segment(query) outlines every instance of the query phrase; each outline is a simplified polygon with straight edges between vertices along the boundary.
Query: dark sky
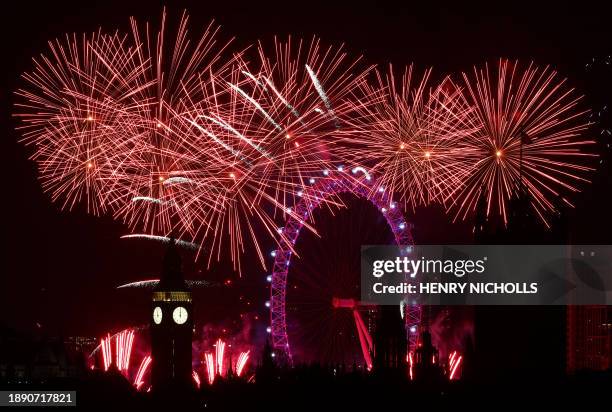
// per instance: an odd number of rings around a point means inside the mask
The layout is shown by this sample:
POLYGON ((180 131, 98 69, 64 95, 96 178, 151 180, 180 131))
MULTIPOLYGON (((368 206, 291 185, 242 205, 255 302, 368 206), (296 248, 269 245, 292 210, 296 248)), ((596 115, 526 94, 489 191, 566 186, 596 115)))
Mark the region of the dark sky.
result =
MULTIPOLYGON (((278 35, 311 36, 317 33, 325 42, 346 43, 348 52, 363 54, 369 63, 401 65, 414 62, 422 68, 432 65, 440 73, 470 70, 473 65, 503 57, 516 58, 554 66, 586 95, 588 101, 596 109, 610 100, 610 78, 585 71, 585 65, 594 57, 598 59, 611 53, 612 26, 607 10, 581 2, 570 5, 564 2, 490 2, 486 5, 469 5, 459 1, 448 7, 439 6, 437 2, 404 1, 397 5, 385 2, 349 2, 287 1, 283 3, 220 1, 62 1, 49 2, 20 0, 3 5, 2 16, 2 121, 1 150, 3 173, 2 266, 0 277, 0 323, 29 331, 38 321, 51 333, 97 335, 109 329, 132 323, 146 323, 148 314, 147 295, 139 292, 113 292, 113 287, 121 282, 149 277, 158 271, 162 250, 159 246, 118 239, 127 229, 108 218, 91 217, 81 212, 60 212, 41 191, 33 163, 27 159, 29 151, 20 145, 11 115, 14 90, 19 87, 19 74, 31 68, 31 57, 46 50, 46 41, 69 32, 93 31, 99 28, 128 30, 128 16, 157 20, 165 3, 173 19, 186 7, 190 13, 192 27, 204 26, 213 18, 223 26, 223 36, 237 36, 240 45, 278 35), (429 6, 416 3, 436 3, 429 6)), ((610 243, 609 228, 610 172, 604 163, 592 187, 579 200, 573 223, 582 242, 610 243)), ((212 319, 242 296, 259 308, 266 292, 265 273, 260 269, 252 269, 234 290, 218 293, 200 292, 212 305, 200 308, 201 314, 212 319)), ((449 243, 461 238, 462 228, 453 228, 440 213, 419 213, 414 220, 422 241, 449 243)), ((223 267, 211 274, 200 273, 203 264, 189 264, 186 269, 190 277, 202 276, 222 280, 233 276, 223 267)))

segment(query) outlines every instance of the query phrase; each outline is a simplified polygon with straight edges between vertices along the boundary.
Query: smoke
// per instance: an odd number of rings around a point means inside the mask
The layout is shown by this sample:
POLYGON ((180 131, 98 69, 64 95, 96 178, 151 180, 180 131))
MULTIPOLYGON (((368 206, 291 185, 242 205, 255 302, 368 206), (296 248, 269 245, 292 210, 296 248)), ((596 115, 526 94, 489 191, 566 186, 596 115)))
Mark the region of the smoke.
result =
POLYGON ((440 307, 438 311, 434 315, 430 324, 429 329, 432 336, 432 344, 438 348, 441 357, 445 357, 452 352, 456 350, 463 352, 466 350, 465 345, 469 340, 474 341, 474 310, 470 307, 465 306, 461 307, 440 307))

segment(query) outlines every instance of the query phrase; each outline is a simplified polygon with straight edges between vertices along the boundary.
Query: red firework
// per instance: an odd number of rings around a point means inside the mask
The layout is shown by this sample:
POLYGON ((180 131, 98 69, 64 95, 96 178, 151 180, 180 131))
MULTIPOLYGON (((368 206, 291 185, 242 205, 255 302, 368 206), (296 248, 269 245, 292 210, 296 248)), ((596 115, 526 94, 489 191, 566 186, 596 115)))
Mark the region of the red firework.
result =
MULTIPOLYGON (((232 374, 239 377, 243 376, 249 359, 250 350, 240 352, 237 360, 233 366, 231 363, 231 358, 227 361, 225 356, 226 348, 226 343, 220 338, 214 343, 215 353, 208 352, 204 353, 204 363, 207 379, 209 384, 213 384, 217 377, 226 377, 232 374)), ((194 370, 194 376, 196 373, 194 370)))
MULTIPOLYGON (((196 42, 189 41, 187 14, 180 19, 174 40, 168 43, 165 11, 158 32, 131 20, 131 35, 97 33, 50 43, 50 54, 34 61, 35 69, 23 76, 28 87, 18 90, 18 112, 25 143, 31 146, 44 188, 65 209, 81 203, 94 215, 110 211, 143 238, 167 240, 168 235, 177 237, 212 261, 227 253, 240 273, 240 259, 246 248, 255 250, 263 267, 266 263, 259 245, 265 238, 283 241, 282 222, 295 213, 291 208, 321 176, 325 176, 338 159, 380 171, 381 181, 372 190, 393 190, 412 206, 442 200, 462 219, 474 209, 481 192, 487 195, 489 214, 498 213, 506 219, 506 206, 521 177, 539 217, 552 208, 551 196, 576 189, 590 168, 582 164, 582 147, 592 142, 578 136, 587 127, 583 112, 577 111, 578 99, 551 70, 531 66, 522 71, 504 61, 500 64, 498 80, 490 80, 488 69, 476 71, 474 82, 466 75, 467 94, 447 78, 439 85, 431 86, 429 70, 414 87, 412 67, 397 82, 392 70, 385 76, 378 74, 374 86, 367 83, 368 68, 359 69, 359 59, 350 59, 342 48, 322 47, 319 40, 275 42, 272 51, 260 44, 253 59, 247 60, 242 52, 228 53, 228 43, 218 43, 218 27, 210 24, 196 42)), ((317 194, 306 202, 318 203, 317 194)))
POLYGON ((555 210, 557 198, 571 205, 569 200, 562 196, 579 190, 581 183, 588 182, 588 173, 594 169, 588 164, 596 155, 588 151, 595 142, 583 136, 588 127, 587 111, 580 108, 581 96, 577 95, 556 72, 548 67, 540 68, 532 64, 521 69, 518 63, 500 59, 496 73, 491 73, 487 64, 483 70, 475 68, 472 75, 463 74, 468 102, 475 110, 477 131, 470 136, 469 143, 470 151, 476 153, 477 157, 465 178, 465 183, 445 197, 456 218, 466 218, 476 207, 480 198, 485 199, 487 216, 498 215, 507 225, 508 202, 521 191, 527 192, 533 212, 546 224, 547 213, 555 210))
POLYGON ((147 355, 142 359, 139 367, 135 374, 133 370, 129 370, 135 341, 135 329, 125 329, 113 335, 107 334, 105 338, 101 338, 99 346, 95 349, 90 356, 92 356, 99 352, 101 355, 101 365, 104 371, 108 371, 112 363, 116 367, 119 372, 129 379, 134 375, 133 385, 138 389, 144 384, 143 377, 147 370, 152 360, 150 355, 147 355), (113 354, 113 347, 114 349, 114 357, 113 354))
POLYGON ((194 159, 215 157, 206 171, 200 168, 191 177, 195 182, 200 180, 199 170, 207 179, 212 169, 217 180, 217 201, 213 210, 201 211, 201 191, 197 185, 192 185, 183 212, 194 216, 198 223, 194 225, 193 240, 210 248, 209 260, 220 255, 222 250, 229 249, 237 270, 240 271, 240 255, 246 247, 252 247, 259 257, 261 264, 265 266, 265 259, 259 245, 264 234, 277 241, 284 217, 293 213, 291 207, 304 194, 304 188, 312 184, 332 167, 329 149, 334 143, 335 133, 340 126, 339 113, 348 110, 347 97, 369 69, 353 73, 358 60, 350 60, 341 48, 323 48, 316 38, 309 43, 290 41, 274 42, 274 52, 266 54, 264 47, 259 44, 257 57, 252 63, 238 57, 229 75, 216 75, 208 85, 214 97, 193 105, 185 112, 175 114, 183 121, 181 134, 191 137, 183 140, 194 159))
POLYGON ((466 138, 474 131, 473 110, 466 102, 460 89, 447 77, 439 85, 431 84, 431 69, 425 71, 421 78, 415 78, 413 67, 409 65, 401 76, 397 77, 391 66, 386 75, 376 72, 376 81, 372 84, 364 81, 360 85, 360 93, 367 99, 356 98, 346 122, 349 126, 343 133, 343 156, 354 163, 368 165, 381 176, 374 190, 390 190, 398 194, 405 205, 412 207, 446 199, 449 193, 462 182, 470 166, 472 151, 466 146, 466 138))
POLYGON ((133 144, 131 129, 134 119, 129 113, 122 110, 122 102, 128 92, 114 75, 108 65, 119 59, 116 53, 121 47, 123 39, 119 34, 109 35, 98 32, 80 37, 75 35, 49 42, 49 53, 33 60, 35 68, 22 76, 29 88, 19 89, 16 93, 21 100, 16 105, 18 112, 15 116, 20 119, 24 143, 35 148, 32 157, 36 162, 43 187, 62 208, 71 209, 78 203, 84 204, 88 212, 96 214, 104 213, 107 205, 102 201, 107 188, 102 179, 113 174, 117 162, 130 161, 128 153, 133 144), (100 50, 108 56, 106 60, 101 58, 100 50))
POLYGON ((189 40, 187 14, 182 16, 173 42, 168 40, 169 32, 164 11, 159 31, 141 26, 132 18, 130 35, 95 35, 83 38, 81 45, 76 39, 51 44, 51 57, 44 57, 33 72, 24 76, 30 88, 17 91, 24 101, 18 105, 26 143, 32 143, 44 186, 66 208, 84 201, 89 211, 100 213, 109 210, 143 238, 164 239, 171 235, 183 239, 183 243, 193 245, 211 261, 228 250, 236 270, 241 271, 240 258, 245 249, 254 248, 264 266, 265 260, 259 246, 263 233, 276 240, 279 227, 304 188, 331 167, 329 149, 339 126, 339 116, 348 106, 345 101, 367 70, 353 72, 359 59, 351 60, 341 48, 322 48, 317 38, 308 44, 299 41, 275 42, 274 50, 267 56, 261 44, 254 62, 247 62, 240 53, 225 53, 229 44, 217 42, 218 27, 210 24, 196 43, 189 40))
POLYGON ((138 126, 139 146, 130 153, 129 161, 119 163, 115 173, 108 177, 105 199, 115 207, 116 215, 128 223, 131 228, 141 230, 151 234, 188 233, 193 231, 193 216, 185 213, 181 203, 184 199, 184 192, 191 193, 191 189, 184 186, 196 185, 200 191, 201 209, 215 208, 217 180, 212 165, 215 159, 211 155, 195 159, 189 146, 191 135, 182 134, 180 127, 182 121, 175 116, 195 104, 211 98, 206 87, 214 77, 228 70, 231 59, 221 58, 229 43, 218 44, 218 27, 211 23, 197 41, 193 42, 188 36, 188 16, 183 13, 173 42, 167 43, 167 37, 172 36, 167 26, 164 12, 159 30, 153 39, 148 24, 141 28, 133 18, 131 35, 119 53, 122 57, 112 68, 115 75, 121 79, 131 93, 126 108, 135 114, 139 120, 138 126), (195 169, 198 174, 198 182, 191 179, 195 169))
MULTIPOLYGON (((185 13, 180 20, 174 43, 169 49, 166 45, 166 15, 164 11, 160 29, 153 40, 148 24, 143 30, 132 18, 132 36, 116 34, 111 36, 98 33, 78 39, 74 37, 50 43, 50 54, 35 62, 35 70, 23 76, 29 88, 16 91, 23 101, 17 104, 25 142, 35 147, 33 158, 38 164, 44 189, 65 208, 71 208, 78 202, 86 203, 88 212, 101 213, 110 209, 131 227, 153 234, 166 234, 175 229, 175 220, 188 221, 189 217, 182 214, 173 198, 178 186, 188 179, 190 152, 185 152, 181 139, 190 137, 173 133, 173 114, 196 101, 208 98, 201 87, 205 80, 227 69, 229 60, 219 60, 228 43, 218 46, 217 26, 210 24, 196 43, 188 39, 188 17, 185 13)), ((198 161, 199 176, 209 169, 198 161)), ((205 204, 215 204, 214 192, 205 204)), ((204 197, 212 183, 202 189, 204 197)))

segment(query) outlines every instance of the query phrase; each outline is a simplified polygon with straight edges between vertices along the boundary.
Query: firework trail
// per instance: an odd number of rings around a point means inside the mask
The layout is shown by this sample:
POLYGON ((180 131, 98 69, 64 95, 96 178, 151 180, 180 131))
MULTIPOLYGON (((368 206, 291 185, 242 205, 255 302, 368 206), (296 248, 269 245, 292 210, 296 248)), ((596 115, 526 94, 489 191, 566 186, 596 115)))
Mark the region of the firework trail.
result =
POLYGON ((224 371, 223 366, 224 362, 225 344, 221 339, 218 339, 215 345, 216 349, 216 373, 221 376, 224 376, 224 371))
POLYGON ((135 335, 134 337, 134 329, 126 329, 111 336, 110 334, 100 340, 99 348, 102 355, 102 363, 105 371, 107 371, 113 362, 112 345, 113 339, 115 344, 115 355, 114 364, 120 372, 127 376, 129 372, 129 367, 135 335))
POLYGON ((530 208, 547 225, 547 213, 555 210, 560 201, 570 204, 565 195, 579 190, 581 184, 588 182, 588 173, 594 169, 590 165, 595 156, 591 148, 595 142, 582 136, 588 127, 587 111, 580 108, 581 96, 577 95, 556 72, 547 67, 541 68, 531 64, 521 68, 517 62, 500 59, 495 70, 490 70, 488 65, 481 69, 475 68, 472 74, 463 74, 468 102, 474 108, 478 131, 469 138, 470 150, 478 155, 465 179, 465 183, 446 195, 446 200, 451 203, 451 210, 456 218, 464 219, 475 209, 481 197, 486 205, 486 216, 499 215, 507 225, 508 220, 508 202, 525 191, 530 201, 530 208))
POLYGON ((457 353, 457 351, 453 351, 449 356, 449 380, 453 380, 455 377, 458 369, 462 361, 462 356, 457 353))
MULTIPOLYGON (((116 289, 137 288, 150 288, 148 289, 155 287, 159 283, 159 279, 149 279, 145 280, 131 282, 117 286, 116 289)), ((191 288, 196 287, 206 287, 214 285, 214 283, 202 280, 185 280, 186 284, 191 288)))
POLYGON ((413 357, 413 353, 411 352, 409 352, 407 356, 407 360, 409 367, 409 374, 410 380, 412 380, 414 379, 413 370, 414 362, 413 357))
POLYGON ((111 338, 109 334, 107 334, 106 338, 102 338, 100 342, 100 344, 102 355, 104 369, 106 372, 109 368, 112 362, 111 342, 111 338))
POLYGON ((341 131, 343 138, 341 154, 348 162, 366 164, 380 176, 373 190, 389 190, 398 194, 406 206, 426 205, 433 201, 443 201, 448 193, 460 184, 469 170, 472 158, 470 149, 464 141, 474 130, 474 122, 471 118, 473 110, 467 104, 459 88, 447 77, 439 84, 431 84, 431 69, 425 71, 421 77, 415 75, 413 66, 407 67, 399 77, 391 66, 387 73, 376 72, 374 83, 363 81, 357 90, 358 94, 353 101, 353 109, 344 120, 349 125, 346 131, 341 131))
POLYGON ((196 384, 197 388, 200 388, 201 384, 200 378, 198 374, 194 369, 192 372, 192 377, 194 381, 196 384))
POLYGON ((144 383, 143 378, 149 367, 152 361, 152 359, 150 355, 148 355, 143 358, 136 374, 136 376, 134 380, 134 385, 138 391, 140 389, 144 383))
POLYGON ((249 359, 250 350, 245 352, 241 352, 238 358, 236 365, 236 374, 239 378, 241 376, 247 363, 249 359))
POLYGON ((157 204, 161 204, 163 203, 160 199, 156 199, 151 197, 145 196, 136 196, 131 200, 134 202, 142 201, 147 202, 149 202, 157 204))
POLYGON ((119 371, 125 374, 127 374, 129 370, 129 366, 131 355, 134 338, 134 331, 126 329, 118 334, 115 338, 116 358, 116 365, 119 371))
POLYGON ((315 73, 307 63, 305 67, 309 75, 316 90, 324 104, 330 116, 334 118, 335 125, 338 129, 339 125, 336 118, 336 116, 330 102, 319 80, 315 73))
POLYGON ((205 360, 207 373, 208 381, 209 384, 212 385, 215 379, 216 374, 215 373, 215 366, 214 357, 212 353, 206 353, 205 356, 205 360))
POLYGON ((191 250, 199 250, 199 245, 186 241, 178 239, 174 239, 169 237, 163 236, 144 234, 129 234, 121 236, 122 239, 148 239, 161 242, 162 243, 169 243, 173 241, 177 244, 175 245, 191 250))

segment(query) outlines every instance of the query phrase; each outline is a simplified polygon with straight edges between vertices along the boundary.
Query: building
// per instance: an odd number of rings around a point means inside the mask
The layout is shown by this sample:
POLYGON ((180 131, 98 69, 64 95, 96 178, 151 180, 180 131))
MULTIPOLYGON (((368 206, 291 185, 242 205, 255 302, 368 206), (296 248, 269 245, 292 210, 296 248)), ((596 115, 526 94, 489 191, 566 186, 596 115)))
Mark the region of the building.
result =
POLYGON ((568 306, 567 311, 567 372, 572 373, 582 370, 606 370, 612 368, 612 306, 568 306))
POLYGON ((428 331, 423 331, 421 334, 418 345, 414 352, 414 363, 413 372, 416 380, 422 382, 434 383, 440 381, 442 377, 442 370, 440 366, 440 362, 438 349, 433 346, 431 335, 428 331))
POLYGON ((86 371, 84 355, 79 352, 73 352, 69 346, 65 344, 64 340, 58 337, 36 336, 25 333, 20 333, 10 330, 1 330, 0 335, 0 383, 9 384, 42 384, 52 381, 82 377, 86 371))
POLYGON ((398 306, 381 306, 379 312, 375 333, 373 337, 374 343, 374 369, 378 371, 385 370, 398 370, 403 373, 406 368, 406 361, 408 341, 406 335, 405 324, 398 306))
POLYGON ((160 281, 154 289, 152 296, 151 319, 152 382, 153 391, 160 392, 170 388, 175 389, 179 387, 192 387, 192 348, 193 324, 192 295, 184 279, 181 266, 181 259, 175 242, 171 241, 164 258, 160 281))

